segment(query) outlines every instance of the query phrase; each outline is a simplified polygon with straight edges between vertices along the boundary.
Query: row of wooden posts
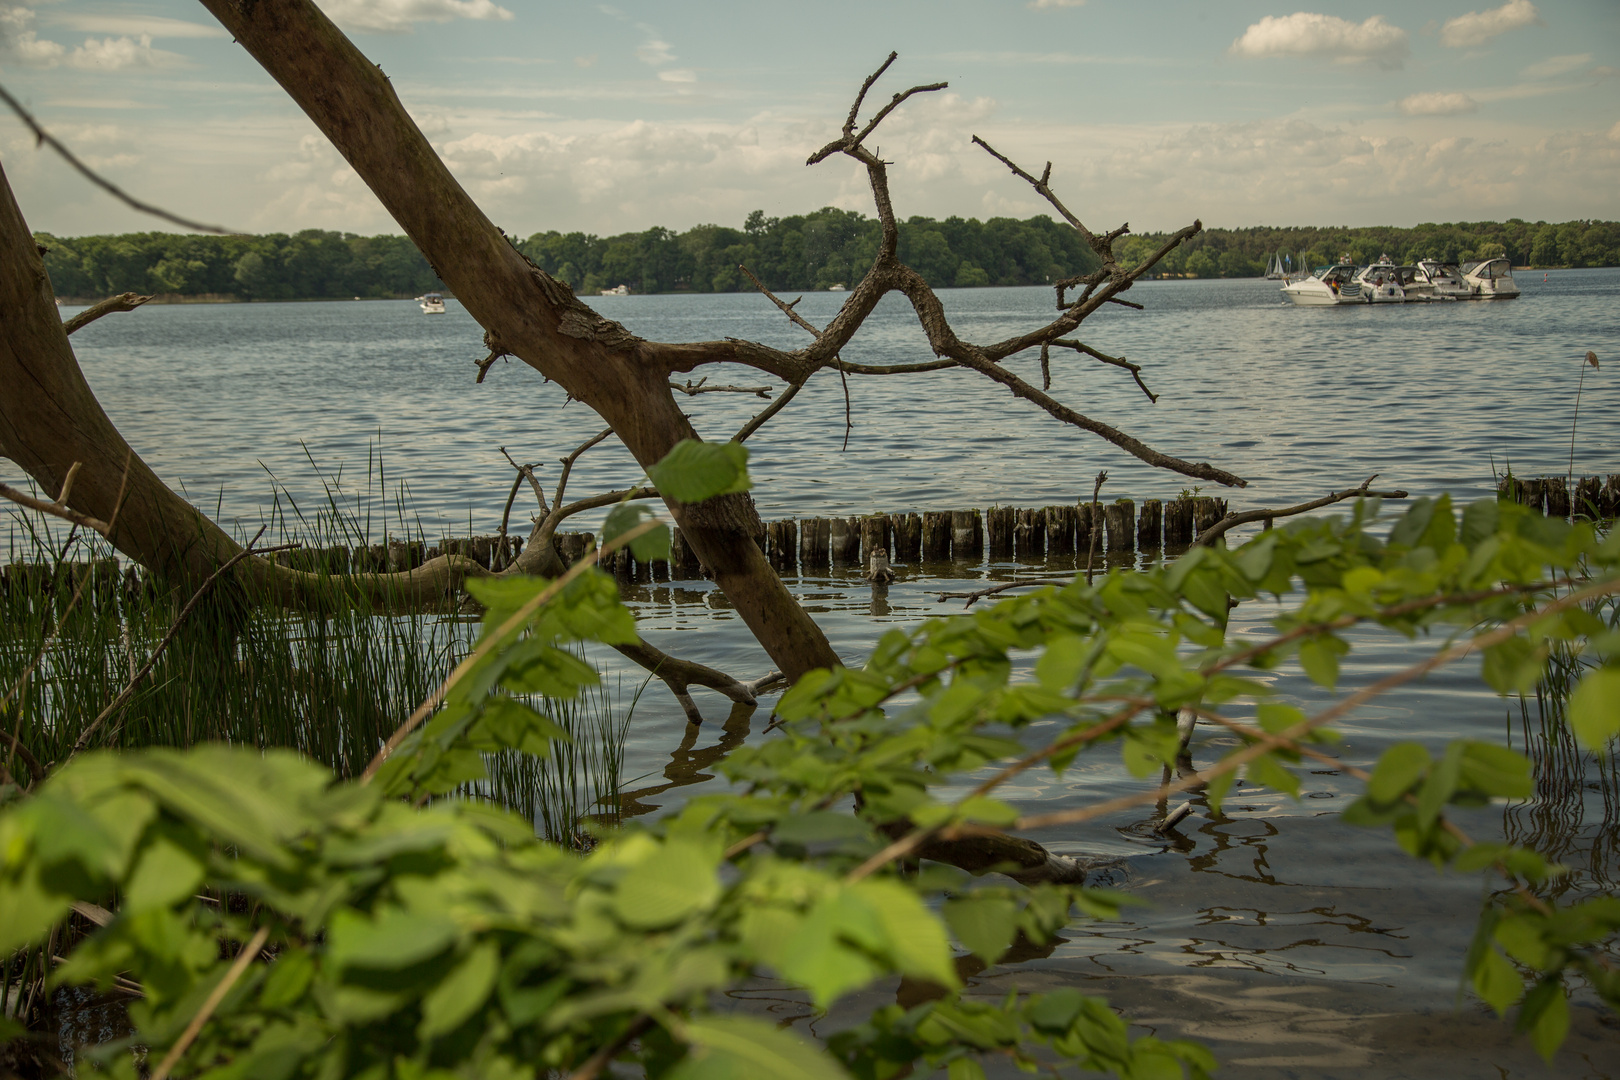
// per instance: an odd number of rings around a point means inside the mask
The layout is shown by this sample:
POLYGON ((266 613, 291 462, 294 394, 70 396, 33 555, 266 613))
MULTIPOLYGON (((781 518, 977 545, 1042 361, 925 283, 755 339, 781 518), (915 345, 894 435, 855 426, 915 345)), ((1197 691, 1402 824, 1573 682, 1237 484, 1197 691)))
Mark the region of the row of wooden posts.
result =
POLYGON ((1620 474, 1611 474, 1606 477, 1593 476, 1580 478, 1550 477, 1524 479, 1510 475, 1502 478, 1498 486, 1498 498, 1524 504, 1550 517, 1569 519, 1570 517, 1612 521, 1620 517, 1620 474))
MULTIPOLYGON (((772 565, 780 571, 811 570, 832 565, 865 566, 874 550, 884 548, 894 564, 989 558, 1039 559, 1047 555, 1117 555, 1135 551, 1183 550, 1227 514, 1227 500, 1206 496, 1183 497, 1172 500, 1147 499, 1138 505, 1128 497, 1094 505, 1088 502, 1033 508, 1002 507, 791 519, 768 522, 756 538, 772 565)), ((334 574, 392 572, 413 569, 442 554, 459 554, 495 571, 514 561, 524 545, 520 537, 476 536, 428 544, 424 541, 393 541, 361 547, 334 546, 278 552, 273 558, 293 568, 334 574)), ((1620 474, 1567 481, 1564 477, 1502 478, 1498 497, 1523 504, 1554 518, 1620 519, 1620 474)), ((705 571, 678 529, 674 531, 671 561, 638 565, 627 550, 604 559, 605 568, 626 579, 697 578, 705 571)), ((120 569, 115 560, 69 565, 69 572, 90 565, 98 580, 136 589, 139 577, 133 567, 120 569)), ((0 568, 0 594, 35 580, 51 570, 42 564, 18 563, 0 568)), ((555 540, 563 561, 570 566, 595 546, 593 533, 558 533, 555 540)))
MULTIPOLYGON (((1145 499, 1139 510, 1132 499, 1119 499, 1096 505, 1086 502, 1037 508, 999 507, 838 517, 811 517, 767 522, 757 539, 772 565, 780 571, 810 570, 833 565, 865 566, 876 549, 883 548, 895 564, 990 558, 1038 559, 1049 555, 1113 555, 1140 550, 1183 549, 1227 513, 1226 500, 1202 496, 1171 500, 1145 499)), ((663 572, 678 578, 701 576, 703 568, 678 528, 673 538, 671 566, 639 567, 627 551, 616 552, 606 560, 606 567, 618 576, 659 577, 663 572)), ((557 537, 564 559, 570 561, 584 553, 583 533, 557 537)))

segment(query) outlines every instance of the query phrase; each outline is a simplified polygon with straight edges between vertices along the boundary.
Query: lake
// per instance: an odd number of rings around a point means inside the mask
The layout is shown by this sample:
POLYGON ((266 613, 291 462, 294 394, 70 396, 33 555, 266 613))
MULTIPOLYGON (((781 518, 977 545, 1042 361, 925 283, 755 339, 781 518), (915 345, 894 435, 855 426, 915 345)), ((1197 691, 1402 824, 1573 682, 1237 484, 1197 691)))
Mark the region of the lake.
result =
MULTIPOLYGON (((1300 801, 1249 784, 1235 789, 1219 817, 1200 804, 1169 841, 1147 832, 1144 812, 1036 837, 1059 852, 1118 858, 1112 879, 1146 903, 1119 922, 1075 922, 1050 952, 972 975, 973 994, 1074 985, 1105 994, 1145 1031, 1206 1040, 1235 1076, 1620 1076, 1620 1028, 1587 997, 1576 998, 1572 1035, 1554 1070, 1469 998, 1455 1012, 1459 974, 1481 895, 1477 876, 1442 875, 1400 853, 1387 833, 1338 823, 1356 782, 1326 768, 1308 772, 1300 801)), ((1474 500, 1493 493, 1493 471, 1563 476, 1569 461, 1575 393, 1585 351, 1615 357, 1620 269, 1521 274, 1518 301, 1311 309, 1282 304, 1274 281, 1144 282, 1127 294, 1147 310, 1107 309, 1085 324, 1083 341, 1137 363, 1160 401, 1151 405, 1126 372, 1064 353, 1053 355, 1053 395, 1179 458, 1216 464, 1250 480, 1247 490, 1219 491, 1238 508, 1287 506, 1379 475, 1378 485, 1474 500)), ((512 476, 500 446, 554 483, 558 459, 601 427, 600 420, 522 363, 499 363, 475 386, 482 331, 453 300, 447 315, 426 317, 410 302, 155 306, 95 322, 72 339, 90 382, 115 422, 157 473, 241 533, 295 502, 307 513, 333 492, 380 531, 494 533, 512 476)), ((821 372, 789 408, 750 440, 756 500, 763 518, 1074 502, 1107 469, 1103 498, 1171 498, 1194 481, 1150 468, 1095 437, 1063 426, 974 373, 850 378, 851 435, 837 374, 821 372)), ((1367 767, 1394 740, 1498 739, 1537 752, 1544 794, 1529 803, 1466 812, 1459 821, 1476 838, 1520 837, 1576 867, 1573 889, 1615 888, 1620 787, 1613 768, 1546 742, 1536 706, 1497 698, 1468 663, 1383 699, 1342 725, 1344 762, 1367 767)), ((787 578, 848 661, 858 663, 884 629, 960 609, 936 595, 967 580, 1006 576, 1007 563, 910 566, 884 591, 840 567, 787 578)), ((689 730, 674 702, 654 687, 637 704, 625 771, 639 809, 668 808, 700 788, 714 759, 766 717, 727 716, 717 695, 698 695, 713 723, 689 730)), ((709 582, 639 585, 630 596, 650 642, 746 678, 770 665, 709 582)), ((591 297, 590 304, 647 337, 685 341, 737 335, 792 347, 805 338, 760 296, 591 297)), ((941 296, 962 337, 990 341, 1050 317, 1050 289, 946 290, 941 296)), ((1620 374, 1609 364, 1584 379, 1574 474, 1620 473, 1620 374)), ((1050 811, 1140 789, 1110 750, 1082 758, 1062 779, 1031 773, 1007 797, 1050 811)), ((888 297, 843 358, 886 363, 932 358, 906 304, 888 297)), ((738 996, 815 1030, 832 1030, 896 990, 870 991, 818 1020, 798 994, 762 984, 738 996)), ((1368 631, 1355 635, 1344 690, 1367 684, 1418 656, 1410 642, 1368 631)), ((706 438, 725 438, 766 403, 750 395, 708 394, 681 400, 706 438)), ((635 482, 641 472, 611 440, 583 457, 569 486, 575 497, 635 482)), ((1281 698, 1310 710, 1332 697, 1289 669, 1271 675, 1281 698)), ((1232 633, 1247 638, 1269 633, 1270 605, 1246 602, 1233 612, 1232 633)), ((798 309, 818 325, 830 318, 842 296, 812 293, 798 309)), ((702 370, 714 384, 767 385, 756 372, 702 370)), ((630 690, 643 676, 610 653, 602 664, 630 690)), ((1194 752, 1205 763, 1226 744, 1201 727, 1194 752)), ((1034 354, 1007 363, 1038 381, 1034 354)))

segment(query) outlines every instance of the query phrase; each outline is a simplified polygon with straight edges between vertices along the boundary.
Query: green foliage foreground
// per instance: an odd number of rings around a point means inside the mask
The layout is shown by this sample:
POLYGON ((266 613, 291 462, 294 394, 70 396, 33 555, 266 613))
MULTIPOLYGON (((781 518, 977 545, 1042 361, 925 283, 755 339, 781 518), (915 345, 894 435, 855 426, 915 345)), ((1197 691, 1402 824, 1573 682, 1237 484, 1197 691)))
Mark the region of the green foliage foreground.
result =
MULTIPOLYGON (((492 750, 545 754, 560 732, 529 695, 569 698, 597 679, 566 645, 631 640, 636 630, 611 578, 583 564, 562 579, 470 583, 487 608, 480 644, 378 770, 351 782, 291 753, 213 747, 80 756, 0 813, 0 952, 43 942, 76 902, 109 906, 111 921, 83 939, 54 973, 55 983, 110 985, 115 973, 138 979, 145 996, 129 1007, 149 1063, 161 1059, 214 996, 220 998, 174 1075, 266 1078, 595 1076, 609 1060, 635 1061, 653 1078, 896 1076, 909 1065, 974 1078, 992 1057, 1145 1078, 1206 1075, 1215 1062, 1196 1044, 1136 1038, 1101 1000, 1072 990, 987 1001, 959 997, 952 943, 993 963, 1019 933, 1045 940, 1079 910, 1108 918, 1118 898, 1073 886, 1015 887, 904 857, 927 841, 1084 820, 1105 806, 1032 818, 993 796, 997 785, 1031 767, 1064 771, 1078 754, 1113 745, 1139 776, 1175 762, 1175 710, 1192 706, 1235 727, 1245 742, 1201 775, 1215 807, 1240 765, 1258 782, 1297 793, 1292 764, 1334 738, 1327 725, 1370 694, 1361 690, 1314 717, 1270 700, 1267 685, 1238 672, 1297 660, 1315 681, 1333 686, 1357 623, 1447 638, 1429 666, 1478 650, 1487 682, 1504 694, 1534 684, 1552 650, 1574 651, 1589 667, 1570 701, 1568 719, 1582 745, 1602 748, 1620 729, 1620 636, 1590 602, 1620 590, 1620 539, 1488 500, 1457 511, 1446 498, 1417 501, 1381 542, 1365 528, 1378 508, 1362 503, 1349 518, 1297 520, 1234 549, 1197 549, 1166 567, 1074 583, 885 635, 864 668, 809 673, 780 701, 781 735, 736 750, 721 768, 734 783, 659 821, 608 833, 584 856, 536 839, 532 823, 474 801, 444 797, 481 772, 492 750), (820 1007, 896 974, 937 984, 941 997, 908 1010, 892 1004, 818 1048, 762 1019, 723 1012, 725 990, 763 972, 803 986, 820 1007), (1269 643, 1227 641, 1228 596, 1295 595, 1269 643), (1030 722, 1055 716, 1064 730, 1031 749, 1030 722), (995 763, 1001 770, 964 794, 965 776, 995 763)), ((1620 900, 1604 895, 1556 906, 1540 887, 1559 872, 1533 851, 1468 841, 1446 809, 1531 795, 1530 763, 1501 746, 1459 740, 1436 758, 1412 743, 1390 749, 1346 818, 1383 827, 1412 855, 1493 878, 1466 976, 1497 1011, 1511 1009, 1549 1057, 1568 1028, 1565 979, 1582 979, 1611 1005, 1620 1005, 1620 976, 1602 954, 1620 924, 1620 900)), ((688 492, 745 486, 737 459, 686 448, 688 492)), ((126 1042, 97 1048, 80 1072, 142 1075, 126 1042)), ((609 525, 609 543, 668 543, 628 510, 609 525)))

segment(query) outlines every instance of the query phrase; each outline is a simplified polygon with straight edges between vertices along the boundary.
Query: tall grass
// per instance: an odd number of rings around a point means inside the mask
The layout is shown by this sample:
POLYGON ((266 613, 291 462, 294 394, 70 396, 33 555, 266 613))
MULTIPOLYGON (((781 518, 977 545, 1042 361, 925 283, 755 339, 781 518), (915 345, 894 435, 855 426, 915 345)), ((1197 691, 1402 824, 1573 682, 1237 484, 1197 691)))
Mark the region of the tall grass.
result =
MULTIPOLYGON (((195 610, 130 701, 95 734, 91 745, 105 747, 187 746, 206 741, 295 749, 346 776, 357 775, 391 733, 473 648, 479 627, 475 614, 451 608, 378 616, 347 603, 340 579, 315 553, 336 544, 357 548, 387 539, 427 540, 402 485, 383 488, 380 457, 373 455, 364 492, 345 491, 340 473, 321 476, 326 504, 302 508, 277 481, 263 524, 275 542, 302 541, 306 548, 288 560, 331 586, 298 611, 278 608, 249 593, 231 592, 195 610)), ((65 546, 44 520, 20 512, 11 514, 9 565, 0 579, 0 696, 22 679, 21 692, 0 722, 42 766, 65 760, 88 725, 119 694, 172 627, 188 597, 159 590, 120 567, 106 541, 92 535, 65 546), (90 575, 78 603, 67 609, 84 575, 90 575), (22 678, 37 656, 38 668, 22 678)), ((464 794, 494 800, 526 816, 552 840, 574 843, 587 815, 615 821, 621 761, 634 700, 621 709, 619 694, 601 686, 575 702, 532 701, 572 736, 547 759, 492 754, 487 779, 470 785, 464 794)))

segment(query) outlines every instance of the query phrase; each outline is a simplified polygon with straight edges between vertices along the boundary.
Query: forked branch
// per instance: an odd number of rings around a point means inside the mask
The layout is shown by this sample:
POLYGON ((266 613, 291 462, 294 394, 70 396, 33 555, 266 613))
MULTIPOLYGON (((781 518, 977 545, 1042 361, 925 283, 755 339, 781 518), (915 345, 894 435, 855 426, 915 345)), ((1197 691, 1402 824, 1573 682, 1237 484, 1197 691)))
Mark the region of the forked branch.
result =
POLYGON ((63 321, 64 334, 71 335, 88 324, 108 314, 132 311, 153 299, 151 295, 143 296, 130 291, 102 300, 63 321))

